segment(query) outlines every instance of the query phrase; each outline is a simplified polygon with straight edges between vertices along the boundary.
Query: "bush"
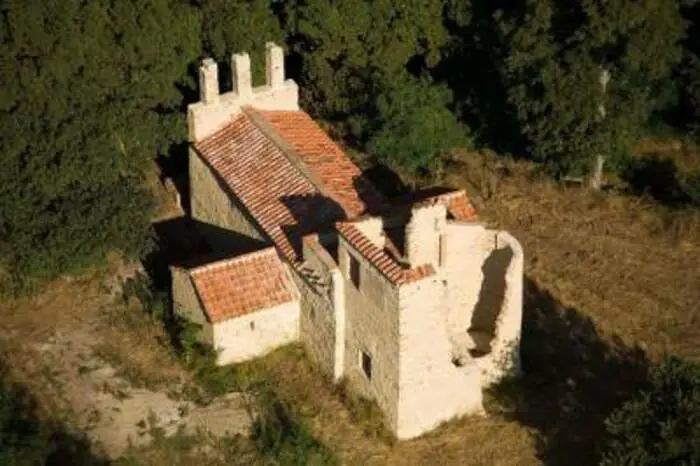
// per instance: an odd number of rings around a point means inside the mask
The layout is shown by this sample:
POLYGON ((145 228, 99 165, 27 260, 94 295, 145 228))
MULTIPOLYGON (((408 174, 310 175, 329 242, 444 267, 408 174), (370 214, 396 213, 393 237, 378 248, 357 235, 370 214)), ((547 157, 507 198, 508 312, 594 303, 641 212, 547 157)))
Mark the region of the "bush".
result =
POLYGON ((608 439, 602 462, 605 465, 659 465, 663 464, 686 465, 700 465, 700 365, 677 358, 670 358, 650 370, 646 386, 637 397, 629 401, 611 415, 606 422, 608 439))
POLYGON ((408 169, 415 172, 430 170, 441 163, 441 157, 452 149, 468 145, 469 141, 467 128, 460 124, 455 116, 447 107, 451 101, 451 96, 448 90, 432 83, 425 79, 417 79, 405 73, 394 80, 379 97, 377 110, 378 116, 376 127, 372 130, 368 145, 369 151, 381 161, 408 169))
POLYGON ((268 383, 257 385, 255 392, 260 411, 252 429, 252 437, 261 453, 267 456, 275 458, 280 465, 335 465, 340 463, 331 450, 314 438, 305 422, 296 416, 286 404, 279 399, 268 383))

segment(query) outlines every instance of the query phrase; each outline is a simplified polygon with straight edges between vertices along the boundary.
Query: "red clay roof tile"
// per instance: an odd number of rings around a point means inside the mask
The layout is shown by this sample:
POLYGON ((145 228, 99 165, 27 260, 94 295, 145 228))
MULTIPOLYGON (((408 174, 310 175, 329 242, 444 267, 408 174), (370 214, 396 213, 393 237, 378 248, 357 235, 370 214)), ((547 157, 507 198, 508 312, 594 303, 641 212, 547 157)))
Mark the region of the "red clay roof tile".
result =
POLYGON ((191 270, 190 275, 210 322, 214 323, 289 302, 294 300, 293 285, 290 281, 275 248, 271 247, 232 259, 221 261, 191 270))

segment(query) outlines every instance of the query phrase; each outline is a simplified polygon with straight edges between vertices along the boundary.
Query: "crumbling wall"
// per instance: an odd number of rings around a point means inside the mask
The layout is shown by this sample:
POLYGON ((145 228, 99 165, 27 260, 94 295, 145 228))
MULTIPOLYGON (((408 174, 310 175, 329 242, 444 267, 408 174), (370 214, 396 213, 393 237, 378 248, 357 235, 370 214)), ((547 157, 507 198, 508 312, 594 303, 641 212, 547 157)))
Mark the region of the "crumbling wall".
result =
POLYGON ((510 234, 504 231, 499 231, 496 238, 496 251, 507 251, 511 256, 503 277, 505 287, 500 309, 494 325, 494 335, 491 345, 492 349, 486 364, 483 368, 485 386, 508 374, 516 375, 521 372, 520 361, 520 344, 522 320, 523 294, 523 278, 524 256, 522 248, 518 241, 510 234))
POLYGON ((236 363, 262 356, 279 347, 298 340, 299 334, 299 302, 295 300, 267 309, 257 311, 234 318, 215 323, 213 327, 213 344, 216 350, 220 350, 217 360, 217 364, 222 365, 236 363))
POLYGON ((344 374, 351 387, 363 396, 375 400, 385 416, 389 428, 395 431, 397 427, 399 387, 399 348, 401 336, 399 330, 398 290, 381 273, 341 237, 338 252, 340 270, 343 275, 345 284, 345 351, 344 374), (351 257, 359 262, 359 290, 352 282, 350 275, 350 261, 351 257), (368 377, 363 369, 363 353, 370 359, 371 373, 368 377))
POLYGON ((342 289, 343 284, 338 268, 333 260, 317 239, 309 237, 304 239, 303 246, 304 265, 301 271, 294 270, 293 277, 301 296, 300 327, 300 337, 309 355, 323 373, 337 380, 342 374, 342 353, 344 348, 338 348, 338 344, 344 340, 343 328, 344 318, 344 303, 342 289))
POLYGON ((172 295, 173 311, 179 316, 202 327, 198 335, 199 339, 208 344, 213 344, 213 332, 212 327, 206 316, 191 279, 187 270, 177 267, 171 267, 172 287, 172 295))
POLYGON ((265 237, 252 218, 228 188, 194 150, 190 148, 189 164, 191 203, 191 214, 193 219, 218 228, 203 228, 202 234, 213 248, 219 250, 234 250, 239 247, 242 237, 247 237, 255 240, 266 241, 265 237))
POLYGON ((411 211, 411 218, 406 226, 405 241, 406 241, 405 248, 407 259, 412 267, 427 264, 437 264, 439 260, 439 234, 444 228, 446 220, 446 208, 444 204, 438 203, 439 204, 417 207, 411 211))
POLYGON ((447 323, 451 338, 459 340, 471 327, 473 313, 479 299, 479 295, 484 279, 482 265, 493 248, 495 233, 486 229, 483 225, 476 223, 468 223, 448 222, 445 227, 444 232, 445 263, 438 271, 439 276, 445 281, 445 301, 448 308, 447 323))
POLYGON ((459 368, 451 360, 452 344, 446 324, 449 310, 443 289, 445 285, 440 277, 433 276, 400 287, 399 295, 400 319, 399 393, 398 416, 395 432, 399 439, 413 438, 437 427, 440 423, 462 415, 483 413, 480 369, 471 363, 459 368))

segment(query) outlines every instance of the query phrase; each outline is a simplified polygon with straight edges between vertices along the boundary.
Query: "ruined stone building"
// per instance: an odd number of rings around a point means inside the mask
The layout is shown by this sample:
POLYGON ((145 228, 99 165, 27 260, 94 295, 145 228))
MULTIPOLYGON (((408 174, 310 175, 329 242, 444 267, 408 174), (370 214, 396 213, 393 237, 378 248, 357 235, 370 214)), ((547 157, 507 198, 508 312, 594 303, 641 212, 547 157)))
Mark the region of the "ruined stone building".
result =
POLYGON ((202 325, 201 338, 220 350, 220 365, 252 359, 289 342, 301 342, 319 369, 337 382, 343 377, 355 391, 375 401, 385 414, 388 425, 400 440, 415 437, 458 415, 482 413, 482 388, 507 373, 518 371, 522 297, 523 253, 519 243, 507 232, 487 230, 479 221, 465 191, 431 190, 396 199, 386 199, 308 114, 299 109, 297 83, 285 78, 283 49, 271 43, 266 47, 266 84, 253 88, 248 54, 232 55, 232 91, 220 93, 217 64, 209 58, 200 65, 200 101, 188 107, 190 149, 189 162, 191 214, 214 249, 227 252, 228 258, 192 268, 172 266, 172 293, 176 313, 202 325))

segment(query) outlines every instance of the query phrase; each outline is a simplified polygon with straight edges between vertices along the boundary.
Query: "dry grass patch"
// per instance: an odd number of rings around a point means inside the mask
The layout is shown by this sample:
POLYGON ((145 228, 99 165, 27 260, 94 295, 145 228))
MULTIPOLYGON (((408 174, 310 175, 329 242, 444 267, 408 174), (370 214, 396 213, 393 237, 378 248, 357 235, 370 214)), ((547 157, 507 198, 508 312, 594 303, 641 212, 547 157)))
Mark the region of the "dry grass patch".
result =
POLYGON ((115 306, 105 309, 98 329, 99 342, 95 347, 96 354, 104 359, 117 369, 117 374, 123 377, 136 387, 157 390, 174 389, 193 382, 193 376, 182 367, 175 353, 168 334, 160 323, 155 321, 144 312, 140 305, 133 302, 123 306, 115 306))
POLYGON ((391 442, 367 429, 363 422, 356 422, 357 418, 344 402, 338 389, 316 372, 299 346, 290 346, 275 352, 260 361, 264 369, 276 384, 275 388, 281 399, 287 402, 306 420, 315 436, 339 455, 343 464, 354 465, 437 465, 460 464, 488 465, 537 464, 535 445, 529 433, 516 422, 509 421, 500 416, 489 418, 466 418, 447 423, 431 434, 411 441, 391 442))
POLYGON ((644 199, 613 193, 598 193, 575 187, 565 187, 539 177, 533 165, 480 154, 464 153, 459 160, 459 168, 449 180, 452 185, 469 188, 484 220, 493 226, 511 231, 521 242, 525 251, 527 274, 567 306, 585 311, 585 315, 592 318, 597 328, 607 337, 618 336, 629 346, 641 345, 654 360, 667 353, 697 358, 700 354, 695 343, 700 337, 700 212, 689 208, 673 210, 644 199))

